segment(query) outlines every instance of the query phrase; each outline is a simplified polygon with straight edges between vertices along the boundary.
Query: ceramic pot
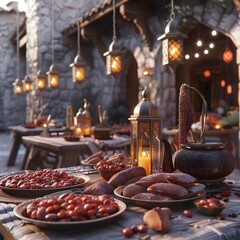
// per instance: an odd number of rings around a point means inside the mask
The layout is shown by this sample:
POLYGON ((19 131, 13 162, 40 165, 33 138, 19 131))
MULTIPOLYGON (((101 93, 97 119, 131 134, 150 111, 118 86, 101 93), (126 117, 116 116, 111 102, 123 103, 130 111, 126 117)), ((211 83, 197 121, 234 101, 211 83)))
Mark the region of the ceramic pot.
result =
POLYGON ((183 144, 181 149, 175 152, 173 156, 173 160, 174 168, 191 175, 195 177, 200 182, 204 182, 208 183, 215 182, 220 182, 224 180, 226 176, 230 174, 234 170, 235 164, 235 160, 231 152, 226 149, 224 149, 224 145, 222 143, 214 142, 210 142, 208 143, 191 143, 183 144))

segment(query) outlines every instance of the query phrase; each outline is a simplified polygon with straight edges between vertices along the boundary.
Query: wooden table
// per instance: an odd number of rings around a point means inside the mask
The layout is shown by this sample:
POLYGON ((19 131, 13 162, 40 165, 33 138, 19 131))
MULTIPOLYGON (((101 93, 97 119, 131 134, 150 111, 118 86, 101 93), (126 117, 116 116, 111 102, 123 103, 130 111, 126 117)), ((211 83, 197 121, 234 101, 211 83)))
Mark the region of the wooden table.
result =
POLYGON ((23 136, 22 141, 26 144, 31 145, 30 151, 27 158, 26 157, 26 162, 23 162, 22 169, 30 169, 35 170, 37 167, 44 168, 48 167, 44 165, 44 160, 47 164, 51 164, 47 159, 48 154, 51 153, 55 154, 56 158, 56 162, 54 162, 52 168, 66 167, 79 165, 79 155, 91 155, 96 152, 100 150, 97 146, 92 143, 88 141, 77 141, 75 142, 67 141, 62 137, 55 137, 33 136, 23 136))
MULTIPOLYGON (((166 233, 161 233, 149 230, 147 234, 138 234, 130 238, 124 238, 121 232, 123 228, 135 225, 143 224, 143 215, 148 210, 128 203, 127 204, 128 208, 121 215, 114 219, 103 224, 89 225, 80 226, 71 231, 64 230, 60 227, 56 230, 45 228, 41 228, 21 220, 16 217, 12 211, 16 204, 5 201, 0 203, 0 231, 7 240, 80 240, 101 240, 112 239, 117 240, 130 239, 135 240, 148 236, 146 239, 154 240, 158 239, 173 240, 235 240, 239 239, 240 233, 240 214, 239 216, 240 197, 235 196, 236 190, 231 190, 232 194, 227 203, 226 201, 226 207, 221 215, 225 217, 225 220, 219 220, 214 217, 210 217, 199 214, 193 204, 189 204, 186 206, 181 205, 176 206, 176 209, 172 209, 173 213, 173 216, 171 220, 172 228, 170 232, 166 233), (186 209, 192 210, 193 218, 188 218, 182 215, 182 211, 186 209), (234 213, 238 213, 237 217, 229 217, 228 215, 234 212, 234 213)), ((238 172, 235 184, 236 184, 240 190, 240 174, 238 172)), ((226 181, 227 182, 233 179, 228 178, 226 181)), ((88 176, 92 178, 92 174, 88 176)))
MULTIPOLYGON (((39 135, 43 130, 43 128, 42 127, 30 128, 26 128, 22 126, 18 125, 20 126, 11 126, 7 128, 10 130, 11 140, 12 138, 11 144, 9 156, 7 162, 7 166, 13 166, 15 163, 19 148, 20 148, 21 144, 23 144, 22 140, 22 136, 26 136, 39 135)), ((26 153, 24 159, 28 154, 28 148, 26 148, 26 153)))
MULTIPOLYGON (((233 155, 236 159, 237 155, 237 147, 233 139, 234 135, 238 133, 240 129, 236 128, 232 128, 230 129, 218 129, 220 130, 212 129, 207 129, 205 132, 205 137, 206 141, 219 141, 223 143, 226 149, 227 149, 232 152, 233 155)), ((176 135, 178 131, 178 129, 174 128, 173 129, 163 128, 162 132, 163 136, 166 136, 170 143, 176 135)), ((193 133, 197 135, 195 136, 199 135, 200 131, 198 130, 193 130, 193 133)))

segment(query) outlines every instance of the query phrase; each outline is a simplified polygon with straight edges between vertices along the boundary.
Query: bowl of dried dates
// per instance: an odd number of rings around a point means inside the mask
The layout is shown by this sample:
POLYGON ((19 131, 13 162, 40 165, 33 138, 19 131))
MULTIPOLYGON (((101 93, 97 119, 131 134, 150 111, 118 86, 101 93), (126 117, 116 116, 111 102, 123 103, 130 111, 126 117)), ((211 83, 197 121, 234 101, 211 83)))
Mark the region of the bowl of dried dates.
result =
POLYGON ((217 199, 213 198, 208 198, 210 199, 203 199, 195 201, 194 203, 198 211, 202 214, 210 216, 216 216, 220 214, 224 209, 225 207, 225 203, 217 199))
POLYGON ((113 175, 117 173, 130 167, 132 166, 130 165, 125 163, 119 162, 114 162, 116 163, 109 161, 103 160, 99 162, 98 162, 95 167, 99 173, 104 179, 108 181, 113 175))

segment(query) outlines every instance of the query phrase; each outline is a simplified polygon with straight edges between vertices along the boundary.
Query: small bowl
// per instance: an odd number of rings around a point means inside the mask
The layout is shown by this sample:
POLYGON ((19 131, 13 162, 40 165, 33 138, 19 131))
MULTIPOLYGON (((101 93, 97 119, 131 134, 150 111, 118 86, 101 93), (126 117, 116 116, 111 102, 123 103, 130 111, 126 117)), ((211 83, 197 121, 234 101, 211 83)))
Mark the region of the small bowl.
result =
POLYGON ((102 169, 97 169, 97 170, 102 177, 107 181, 115 174, 123 170, 116 170, 102 169))
POLYGON ((212 216, 216 216, 220 214, 224 209, 225 207, 225 203, 216 199, 202 199, 195 201, 194 204, 196 207, 199 213, 204 214, 202 215, 212 216), (208 204, 204 204, 204 201, 208 202, 208 204))

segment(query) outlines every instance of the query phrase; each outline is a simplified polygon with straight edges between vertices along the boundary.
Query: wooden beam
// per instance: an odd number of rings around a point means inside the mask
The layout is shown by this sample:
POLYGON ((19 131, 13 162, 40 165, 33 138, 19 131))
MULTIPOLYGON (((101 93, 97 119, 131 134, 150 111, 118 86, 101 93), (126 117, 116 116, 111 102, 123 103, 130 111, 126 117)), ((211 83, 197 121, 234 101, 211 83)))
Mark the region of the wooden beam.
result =
POLYGON ((150 49, 152 49, 154 40, 153 35, 150 30, 148 23, 148 17, 153 16, 153 9, 147 5, 145 4, 130 2, 128 2, 120 6, 120 13, 123 17, 125 19, 128 21, 133 22, 133 23, 138 30, 141 36, 146 43, 150 49))
POLYGON ((98 31, 98 29, 91 25, 92 26, 87 26, 81 29, 81 35, 86 41, 90 41, 92 42, 94 46, 96 46, 99 52, 103 59, 105 59, 103 55, 103 53, 107 51, 108 49, 107 45, 106 45, 102 39, 101 35, 98 31))

